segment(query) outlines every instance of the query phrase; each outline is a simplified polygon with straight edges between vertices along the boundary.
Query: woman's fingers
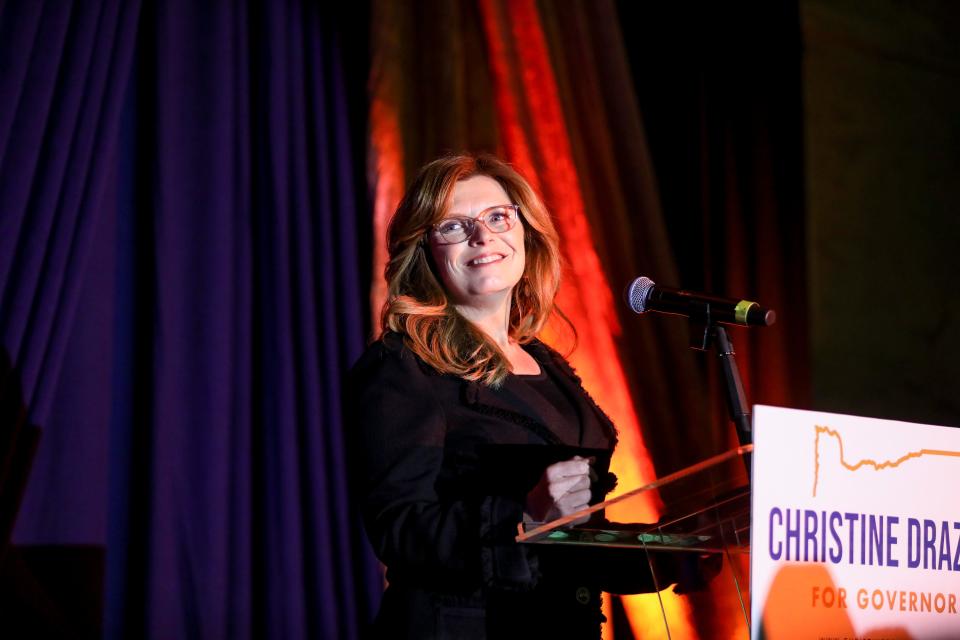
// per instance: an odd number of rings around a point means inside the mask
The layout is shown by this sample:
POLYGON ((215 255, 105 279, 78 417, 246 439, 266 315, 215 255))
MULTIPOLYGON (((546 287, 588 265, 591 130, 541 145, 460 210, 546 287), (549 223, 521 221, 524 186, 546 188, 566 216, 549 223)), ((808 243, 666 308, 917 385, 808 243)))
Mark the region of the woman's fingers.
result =
POLYGON ((562 515, 567 515, 576 511, 582 510, 588 506, 590 497, 590 493, 589 489, 585 489, 571 492, 562 497, 556 504, 562 515))
POLYGON ((574 485, 569 489, 572 491, 582 490, 586 489, 588 493, 590 488, 592 484, 592 478, 588 475, 586 476, 581 476, 574 485))
POLYGON ((575 457, 571 459, 555 463, 551 465, 546 469, 546 473, 548 481, 557 481, 570 477, 589 476, 591 468, 588 460, 580 457, 575 457))
POLYGON ((555 500, 559 500, 565 495, 574 491, 589 490, 591 484, 591 480, 588 467, 585 473, 574 475, 568 475, 553 479, 548 478, 549 494, 555 500))
POLYGON ((559 480, 549 481, 549 493, 554 500, 558 500, 570 492, 585 489, 589 489, 590 485, 590 480, 588 476, 576 476, 566 477, 559 480))
POLYGON ((596 476, 591 467, 592 459, 576 456, 568 460, 558 462, 548 466, 538 484, 527 497, 527 510, 538 519, 547 519, 569 514, 587 507, 591 496, 590 487, 596 476))

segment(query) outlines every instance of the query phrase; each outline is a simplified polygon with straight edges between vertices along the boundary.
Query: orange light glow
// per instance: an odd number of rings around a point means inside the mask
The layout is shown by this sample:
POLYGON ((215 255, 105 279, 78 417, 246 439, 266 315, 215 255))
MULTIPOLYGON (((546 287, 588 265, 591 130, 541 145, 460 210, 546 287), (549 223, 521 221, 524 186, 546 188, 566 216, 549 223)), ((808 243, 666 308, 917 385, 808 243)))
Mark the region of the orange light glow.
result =
POLYGON ((373 329, 376 334, 380 325, 380 313, 387 296, 386 282, 382 275, 387 262, 386 231, 389 220, 401 199, 404 187, 403 150, 396 114, 391 104, 381 96, 376 96, 372 100, 370 114, 370 150, 374 171, 374 201, 373 224, 374 236, 373 259, 373 281, 371 285, 370 298, 373 329))

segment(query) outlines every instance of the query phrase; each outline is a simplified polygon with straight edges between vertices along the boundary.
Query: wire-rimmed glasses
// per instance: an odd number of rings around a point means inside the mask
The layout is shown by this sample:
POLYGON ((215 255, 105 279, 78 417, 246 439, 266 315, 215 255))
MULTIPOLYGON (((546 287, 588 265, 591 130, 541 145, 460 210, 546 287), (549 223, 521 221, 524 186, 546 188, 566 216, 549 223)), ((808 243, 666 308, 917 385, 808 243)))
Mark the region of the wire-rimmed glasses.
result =
POLYGON ((483 210, 476 217, 458 216, 449 217, 430 227, 448 244, 454 244, 464 242, 474 234, 477 228, 477 224, 482 223, 491 233, 503 233, 512 229, 519 217, 519 205, 513 204, 496 205, 483 210))

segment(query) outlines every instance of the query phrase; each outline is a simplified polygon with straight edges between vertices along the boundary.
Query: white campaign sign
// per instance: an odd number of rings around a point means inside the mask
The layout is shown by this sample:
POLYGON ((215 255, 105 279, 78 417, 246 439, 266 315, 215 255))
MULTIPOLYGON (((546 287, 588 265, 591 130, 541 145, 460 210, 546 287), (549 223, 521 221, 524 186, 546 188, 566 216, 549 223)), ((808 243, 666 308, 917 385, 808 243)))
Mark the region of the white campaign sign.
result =
POLYGON ((770 640, 793 638, 880 640, 899 638, 960 638, 960 429, 824 413, 755 406, 753 428, 751 555, 751 638, 770 640))

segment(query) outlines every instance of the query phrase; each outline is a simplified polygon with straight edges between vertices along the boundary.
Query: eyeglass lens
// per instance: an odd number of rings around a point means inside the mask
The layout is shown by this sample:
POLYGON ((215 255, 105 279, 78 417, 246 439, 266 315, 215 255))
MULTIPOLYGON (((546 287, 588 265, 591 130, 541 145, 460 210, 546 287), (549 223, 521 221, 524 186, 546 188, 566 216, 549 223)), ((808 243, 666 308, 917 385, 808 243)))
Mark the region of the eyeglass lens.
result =
POLYGON ((482 222, 487 229, 495 233, 502 233, 512 228, 516 215, 515 207, 505 206, 498 206, 485 210, 477 218, 461 217, 452 217, 438 224, 436 229, 447 242, 461 242, 472 236, 476 229, 478 222, 482 222))

